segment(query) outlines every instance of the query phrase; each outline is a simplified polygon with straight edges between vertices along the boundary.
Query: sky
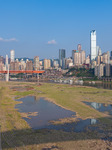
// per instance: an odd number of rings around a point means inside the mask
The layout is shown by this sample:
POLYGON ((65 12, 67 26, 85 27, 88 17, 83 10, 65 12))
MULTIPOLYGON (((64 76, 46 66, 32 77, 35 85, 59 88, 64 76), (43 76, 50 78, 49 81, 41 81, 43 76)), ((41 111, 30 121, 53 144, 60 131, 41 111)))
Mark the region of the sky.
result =
POLYGON ((97 45, 101 46, 102 52, 111 51, 112 49, 112 0, 0 0, 0 55, 5 56, 6 54, 10 55, 10 50, 13 49, 15 50, 15 58, 22 57, 28 57, 32 58, 39 55, 40 59, 47 58, 52 58, 50 59, 58 58, 59 54, 59 49, 66 48, 66 57, 71 57, 73 49, 77 49, 77 44, 82 44, 82 49, 86 51, 87 56, 90 52, 90 30, 96 30, 97 36, 97 45))

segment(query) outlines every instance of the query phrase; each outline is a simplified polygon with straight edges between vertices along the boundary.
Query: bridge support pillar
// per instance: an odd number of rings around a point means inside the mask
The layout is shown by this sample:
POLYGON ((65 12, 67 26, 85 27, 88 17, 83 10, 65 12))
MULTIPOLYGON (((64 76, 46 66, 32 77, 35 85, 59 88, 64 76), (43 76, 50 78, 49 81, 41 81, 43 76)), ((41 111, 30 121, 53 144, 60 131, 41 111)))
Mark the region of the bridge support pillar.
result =
POLYGON ((9 80, 9 65, 7 65, 6 68, 7 68, 6 81, 7 83, 9 80))

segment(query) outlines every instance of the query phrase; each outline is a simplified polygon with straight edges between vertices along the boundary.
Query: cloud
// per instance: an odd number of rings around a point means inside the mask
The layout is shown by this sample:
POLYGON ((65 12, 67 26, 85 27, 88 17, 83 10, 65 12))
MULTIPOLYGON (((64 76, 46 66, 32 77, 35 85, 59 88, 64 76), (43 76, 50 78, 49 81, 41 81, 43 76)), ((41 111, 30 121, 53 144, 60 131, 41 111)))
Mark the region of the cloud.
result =
POLYGON ((47 44, 51 45, 52 44, 53 45, 58 43, 54 40, 50 40, 52 41, 48 41, 47 44))
POLYGON ((15 38, 5 39, 1 37, 0 36, 0 41, 3 42, 13 42, 13 41, 17 42, 18 40, 15 38))

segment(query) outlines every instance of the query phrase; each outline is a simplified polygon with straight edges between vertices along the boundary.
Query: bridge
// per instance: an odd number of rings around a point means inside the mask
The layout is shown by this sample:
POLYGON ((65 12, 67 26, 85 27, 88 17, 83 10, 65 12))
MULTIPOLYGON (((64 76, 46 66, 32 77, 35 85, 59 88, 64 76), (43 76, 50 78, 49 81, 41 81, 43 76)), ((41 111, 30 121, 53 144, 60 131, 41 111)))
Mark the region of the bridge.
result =
MULTIPOLYGON (((38 74, 40 73, 41 74, 45 72, 44 70, 37 70, 39 71, 33 70, 9 70, 9 75, 10 74, 18 74, 22 73, 31 74, 35 74, 33 73, 38 74)), ((6 71, 0 71, 0 73, 5 74, 7 74, 8 73, 7 69, 6 71)))

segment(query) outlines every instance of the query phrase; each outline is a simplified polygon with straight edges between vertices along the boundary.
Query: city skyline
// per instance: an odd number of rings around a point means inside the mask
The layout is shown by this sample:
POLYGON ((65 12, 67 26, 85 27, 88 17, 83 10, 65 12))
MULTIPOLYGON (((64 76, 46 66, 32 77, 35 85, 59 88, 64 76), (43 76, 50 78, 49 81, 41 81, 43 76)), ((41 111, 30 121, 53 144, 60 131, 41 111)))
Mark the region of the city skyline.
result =
POLYGON ((49 0, 47 1, 43 0, 39 1, 34 0, 32 3, 31 0, 26 0, 22 1, 22 0, 17 1, 11 0, 10 1, 6 0, 5 1, 1 0, 0 11, 1 23, 0 28, 1 26, 0 43, 0 55, 3 55, 5 58, 5 54, 9 54, 10 50, 13 49, 16 51, 16 57, 29 57, 33 58, 35 56, 40 56, 40 59, 47 58, 58 58, 58 49, 66 49, 67 57, 71 55, 71 51, 77 48, 77 44, 82 44, 82 49, 86 51, 86 55, 90 54, 90 30, 97 30, 97 42, 100 46, 103 52, 112 50, 112 44, 111 40, 112 36, 111 23, 112 25, 111 16, 112 12, 111 7, 112 1, 101 0, 97 1, 96 0, 92 1, 86 0, 85 1, 81 0, 78 1, 74 0, 69 1, 67 0, 58 1, 60 0, 54 1, 49 0), (95 11, 93 10, 95 6, 95 11))
MULTIPOLYGON (((73 54, 74 52, 72 51, 75 51, 79 53, 83 51, 84 51, 85 55, 84 53, 85 56, 83 57, 88 57, 89 55, 91 62, 96 60, 97 56, 102 54, 102 50, 101 50, 100 46, 97 45, 97 43, 96 36, 97 38, 96 34, 96 30, 92 30, 91 32, 90 30, 90 52, 87 56, 86 53, 86 51, 84 50, 82 50, 82 45, 81 44, 77 44, 77 48, 76 49, 71 51, 71 55, 64 58, 70 58, 74 59, 73 56, 74 58, 73 54)), ((10 60, 14 62, 14 59, 20 59, 25 58, 28 59, 26 58, 30 59, 34 59, 30 57, 23 56, 19 58, 20 57, 15 57, 15 50, 10 50, 10 57, 8 58, 12 59, 10 60)), ((66 50, 67 49, 59 49, 59 58, 58 57, 52 58, 48 57, 50 58, 46 58, 46 57, 41 59, 41 60, 46 59, 51 59, 51 60, 55 59, 59 59, 59 60, 60 62, 60 58, 61 54, 60 56, 60 51, 63 50, 65 51, 64 53, 66 54, 66 50)), ((112 51, 109 52, 112 53, 112 51)), ((7 55, 6 53, 5 57, 7 55)), ((38 56, 36 56, 36 57, 40 57, 38 56)), ((2 56, 1 54, 0 56, 2 56)), ((35 59, 35 55, 34 57, 35 59)))

